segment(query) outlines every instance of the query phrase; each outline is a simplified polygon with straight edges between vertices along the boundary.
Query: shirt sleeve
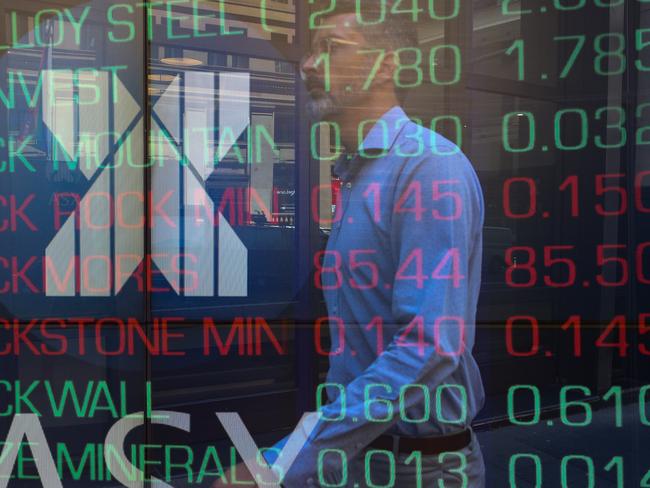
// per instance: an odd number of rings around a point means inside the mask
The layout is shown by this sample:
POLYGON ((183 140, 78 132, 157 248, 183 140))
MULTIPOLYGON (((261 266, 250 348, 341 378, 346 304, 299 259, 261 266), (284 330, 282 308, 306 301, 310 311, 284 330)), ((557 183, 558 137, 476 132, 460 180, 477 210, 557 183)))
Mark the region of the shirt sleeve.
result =
POLYGON ((398 331, 385 351, 359 376, 345 387, 345 393, 321 409, 321 417, 294 462, 288 469, 282 485, 286 487, 300 487, 318 485, 319 479, 331 483, 340 482, 343 475, 342 459, 350 460, 365 447, 399 420, 399 412, 422 403, 424 393, 418 388, 405 389, 400 400, 400 390, 406 384, 424 384, 431 388, 441 384, 458 366, 462 356, 471 352, 474 339, 475 304, 471 301, 479 292, 470 293, 471 287, 480 287, 480 276, 469 276, 471 260, 478 254, 474 246, 480 246, 484 210, 481 188, 472 166, 461 152, 451 156, 422 158, 418 161, 408 159, 402 167, 395 188, 388 189, 396 203, 401 197, 403 209, 424 208, 422 212, 395 212, 391 215, 390 236, 395 272, 392 297, 392 312, 398 331))

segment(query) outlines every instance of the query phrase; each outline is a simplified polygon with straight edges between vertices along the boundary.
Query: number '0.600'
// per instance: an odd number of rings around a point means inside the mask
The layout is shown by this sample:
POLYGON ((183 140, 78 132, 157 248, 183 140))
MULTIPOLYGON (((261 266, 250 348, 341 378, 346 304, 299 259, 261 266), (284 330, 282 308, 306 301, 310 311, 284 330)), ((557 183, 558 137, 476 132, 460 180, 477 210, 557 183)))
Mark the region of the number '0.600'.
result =
MULTIPOLYGON (((467 392, 463 385, 451 384, 439 385, 433 393, 433 400, 428 386, 423 384, 406 384, 400 388, 398 400, 398 412, 394 411, 393 401, 380 397, 392 394, 392 388, 389 384, 368 384, 364 389, 364 420, 378 423, 391 422, 395 415, 399 415, 401 422, 416 424, 427 423, 431 421, 431 403, 435 403, 435 418, 437 422, 445 424, 464 425, 467 419, 467 392), (460 396, 461 402, 458 418, 447 418, 443 409, 443 401, 445 397, 445 393, 460 396), (419 399, 423 399, 420 403, 425 407, 419 418, 411 417, 407 405, 409 396, 415 396, 419 399)), ((318 385, 316 393, 317 411, 321 412, 323 408, 323 393, 326 388, 338 390, 337 399, 340 405, 340 409, 337 415, 327 416, 322 412, 321 420, 329 422, 336 422, 343 421, 348 414, 346 392, 344 385, 337 383, 324 383, 318 385)))

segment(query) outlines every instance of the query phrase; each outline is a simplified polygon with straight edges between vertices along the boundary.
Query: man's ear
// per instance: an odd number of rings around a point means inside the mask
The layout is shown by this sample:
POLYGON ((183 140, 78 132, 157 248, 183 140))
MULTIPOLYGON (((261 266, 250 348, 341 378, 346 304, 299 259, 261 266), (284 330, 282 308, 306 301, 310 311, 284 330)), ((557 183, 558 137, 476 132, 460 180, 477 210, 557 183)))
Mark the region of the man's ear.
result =
POLYGON ((394 75, 397 69, 397 57, 394 50, 386 50, 384 57, 377 72, 376 77, 376 81, 383 85, 387 83, 387 84, 392 85, 394 84, 394 75))

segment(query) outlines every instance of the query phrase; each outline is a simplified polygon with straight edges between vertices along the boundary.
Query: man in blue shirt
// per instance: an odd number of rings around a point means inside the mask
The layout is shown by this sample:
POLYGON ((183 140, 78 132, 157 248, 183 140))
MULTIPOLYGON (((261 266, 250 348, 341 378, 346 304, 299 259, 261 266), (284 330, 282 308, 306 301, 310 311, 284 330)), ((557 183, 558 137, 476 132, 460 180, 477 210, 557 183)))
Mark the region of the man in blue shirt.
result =
MULTIPOLYGON (((392 16, 375 26, 360 26, 355 1, 338 0, 335 11, 322 18, 322 22, 314 32, 314 41, 301 66, 311 97, 308 108, 312 116, 332 126, 346 150, 334 168, 343 185, 328 244, 317 267, 316 282, 323 289, 330 319, 332 346, 327 390, 329 403, 323 407, 315 429, 304 432, 305 443, 284 475, 283 487, 325 486, 484 487, 484 466, 479 445, 469 425, 485 402, 480 373, 471 352, 474 342, 476 309, 480 286, 484 208, 481 188, 471 164, 454 143, 410 120, 401 108, 396 82, 404 83, 398 66, 413 62, 394 53, 399 49, 418 46, 414 24, 404 15, 392 16)), ((363 2, 363 17, 378 19, 375 5, 380 2, 363 2)), ((281 450, 287 439, 275 445, 281 450)))

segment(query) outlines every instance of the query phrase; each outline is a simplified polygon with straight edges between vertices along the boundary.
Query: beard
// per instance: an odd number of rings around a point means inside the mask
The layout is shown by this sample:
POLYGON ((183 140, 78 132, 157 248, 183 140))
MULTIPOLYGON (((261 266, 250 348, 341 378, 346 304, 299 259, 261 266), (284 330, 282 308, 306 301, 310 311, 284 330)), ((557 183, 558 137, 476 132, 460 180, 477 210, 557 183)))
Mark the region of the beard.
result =
POLYGON ((319 96, 311 96, 306 105, 308 116, 314 120, 323 120, 327 117, 340 113, 341 109, 340 103, 329 93, 324 93, 319 96))
POLYGON ((362 105, 364 94, 361 89, 353 85, 347 85, 345 89, 340 91, 339 90, 325 91, 325 85, 322 81, 315 79, 308 79, 307 86, 310 90, 310 95, 306 104, 306 108, 309 116, 314 120, 325 120, 329 117, 340 115, 345 108, 362 105))

